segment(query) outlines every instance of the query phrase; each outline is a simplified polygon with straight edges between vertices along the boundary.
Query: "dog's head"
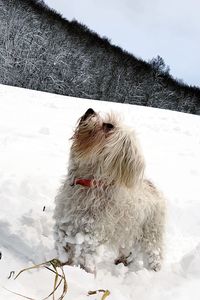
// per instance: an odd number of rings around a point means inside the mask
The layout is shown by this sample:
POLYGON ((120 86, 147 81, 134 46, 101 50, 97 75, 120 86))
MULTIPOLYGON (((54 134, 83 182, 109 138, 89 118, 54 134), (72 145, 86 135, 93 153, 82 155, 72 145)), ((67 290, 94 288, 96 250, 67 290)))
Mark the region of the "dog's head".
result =
POLYGON ((72 138, 73 142, 71 150, 74 158, 79 162, 79 165, 83 165, 87 164, 92 167, 94 174, 90 174, 101 179, 106 180, 107 184, 119 184, 124 185, 129 188, 136 186, 142 179, 145 163, 138 142, 134 133, 131 129, 123 126, 115 114, 111 113, 103 117, 90 108, 86 112, 79 120, 73 136, 72 138))

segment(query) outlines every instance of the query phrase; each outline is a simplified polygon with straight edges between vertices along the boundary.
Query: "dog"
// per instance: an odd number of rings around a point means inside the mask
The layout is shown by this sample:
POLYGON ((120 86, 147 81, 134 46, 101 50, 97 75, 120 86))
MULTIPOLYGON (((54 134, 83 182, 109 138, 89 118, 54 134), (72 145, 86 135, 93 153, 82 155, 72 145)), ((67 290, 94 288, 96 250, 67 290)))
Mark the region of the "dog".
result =
POLYGON ((132 129, 123 125, 118 117, 112 113, 103 116, 90 108, 85 113, 79 120, 73 135, 68 168, 68 173, 55 199, 55 242, 58 253, 59 259, 69 265, 78 265, 89 271, 94 271, 95 259, 98 247, 103 245, 113 250, 116 255, 113 259, 113 264, 122 263, 127 266, 132 264, 134 250, 139 248, 143 256, 143 264, 145 268, 156 271, 160 270, 163 257, 163 240, 165 225, 165 213, 166 209, 165 200, 161 192, 148 180, 144 178, 145 162, 140 146, 135 133, 132 129))

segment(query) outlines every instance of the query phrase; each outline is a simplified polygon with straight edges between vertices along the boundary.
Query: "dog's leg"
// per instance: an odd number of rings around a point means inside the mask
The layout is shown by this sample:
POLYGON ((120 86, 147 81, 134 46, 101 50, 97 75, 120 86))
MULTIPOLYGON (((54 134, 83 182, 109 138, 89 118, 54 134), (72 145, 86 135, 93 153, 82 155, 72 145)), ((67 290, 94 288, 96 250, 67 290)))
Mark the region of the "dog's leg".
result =
POLYGON ((55 250, 56 248, 58 258, 63 264, 72 265, 74 264, 75 248, 75 246, 73 242, 69 242, 69 234, 66 233, 66 228, 68 227, 64 228, 58 224, 56 224, 54 228, 55 250))
POLYGON ((151 220, 151 222, 147 223, 143 228, 142 246, 143 254, 144 266, 149 269, 156 271, 158 271, 161 269, 161 265, 163 257, 163 233, 164 229, 163 220, 163 216, 162 216, 158 214, 158 215, 151 220))
POLYGON ((54 228, 55 245, 58 255, 59 260, 65 264, 70 265, 74 265, 79 266, 84 269, 88 272, 95 273, 95 260, 96 250, 99 245, 99 241, 92 235, 88 234, 88 232, 79 231, 78 228, 76 232, 71 224, 74 222, 70 222, 68 223, 57 224, 54 228))
POLYGON ((85 237, 83 243, 79 245, 80 249, 80 254, 78 258, 79 264, 85 271, 91 273, 96 274, 96 264, 98 261, 98 249, 101 244, 101 242, 94 236, 89 234, 85 234, 85 237))

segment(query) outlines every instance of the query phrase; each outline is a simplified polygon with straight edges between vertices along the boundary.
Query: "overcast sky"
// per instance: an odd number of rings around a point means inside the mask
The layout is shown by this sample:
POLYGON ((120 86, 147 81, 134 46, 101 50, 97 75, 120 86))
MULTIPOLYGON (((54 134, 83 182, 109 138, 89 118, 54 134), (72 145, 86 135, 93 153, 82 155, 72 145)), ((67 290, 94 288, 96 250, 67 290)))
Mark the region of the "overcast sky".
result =
POLYGON ((84 24, 101 35, 109 38, 113 44, 118 45, 140 58, 147 60, 158 55, 162 56, 166 64, 170 66, 170 73, 176 78, 182 79, 188 84, 200 86, 200 0, 71 0, 44 0, 48 5, 60 12, 63 16, 69 20, 75 19, 84 24))

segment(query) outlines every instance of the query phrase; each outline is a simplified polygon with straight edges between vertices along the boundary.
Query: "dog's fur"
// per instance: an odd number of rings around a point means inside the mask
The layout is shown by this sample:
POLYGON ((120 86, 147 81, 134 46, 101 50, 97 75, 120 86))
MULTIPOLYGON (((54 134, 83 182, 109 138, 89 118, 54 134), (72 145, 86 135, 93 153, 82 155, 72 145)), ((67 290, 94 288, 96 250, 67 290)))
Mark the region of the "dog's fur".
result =
POLYGON ((73 136, 67 177, 56 198, 55 217, 56 221, 55 230, 56 246, 58 249, 60 258, 69 264, 80 265, 86 269, 94 269, 94 264, 93 260, 98 246, 104 244, 118 252, 117 256, 112 259, 116 264, 122 262, 126 265, 132 262, 130 253, 134 253, 134 249, 139 245, 144 255, 144 266, 155 271, 160 270, 163 253, 163 237, 165 221, 165 202, 163 196, 150 181, 144 179, 145 162, 137 139, 133 130, 123 126, 118 118, 113 114, 109 114, 103 117, 90 108, 80 119, 73 136), (73 184, 76 178, 95 179, 96 183, 90 187, 73 184))

